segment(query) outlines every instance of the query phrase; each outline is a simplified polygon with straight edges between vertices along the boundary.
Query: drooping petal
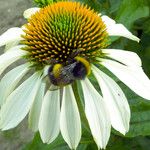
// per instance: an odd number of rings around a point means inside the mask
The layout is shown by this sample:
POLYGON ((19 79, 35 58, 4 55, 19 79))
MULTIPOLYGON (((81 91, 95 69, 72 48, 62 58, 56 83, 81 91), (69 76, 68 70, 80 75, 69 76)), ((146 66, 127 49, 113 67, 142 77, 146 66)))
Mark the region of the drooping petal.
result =
POLYGON ((0 112, 0 128, 3 130, 7 130, 16 127, 25 117, 29 111, 35 98, 36 94, 38 91, 39 86, 41 81, 41 79, 39 79, 39 73, 36 73, 34 74, 20 85, 15 91, 11 93, 4 104, 5 105, 2 105, 0 112))
POLYGON ((10 71, 1 79, 0 84, 0 106, 5 102, 6 98, 10 95, 17 85, 24 75, 26 74, 29 69, 29 65, 28 64, 25 64, 21 65, 15 68, 10 71))
POLYGON ((109 112, 110 117, 112 126, 117 130, 123 134, 125 134, 129 129, 130 114, 130 110, 128 102, 123 92, 119 86, 118 86, 114 80, 113 80, 108 76, 97 68, 93 66, 92 69, 95 76, 97 80, 102 91, 103 96, 105 104, 106 104, 108 112, 109 112))
POLYGON ((44 96, 45 88, 45 84, 43 83, 41 83, 40 87, 36 96, 33 104, 29 113, 29 119, 28 117, 29 125, 29 126, 32 130, 33 131, 35 132, 38 131, 38 127, 40 114, 42 105, 42 103, 44 96))
POLYGON ((107 16, 103 15, 105 16, 102 16, 102 19, 106 25, 108 34, 111 36, 122 36, 138 42, 141 40, 139 38, 135 36, 129 31, 128 30, 123 24, 118 24, 112 19, 107 16))
POLYGON ((128 66, 133 66, 133 67, 137 66, 141 66, 142 65, 140 57, 135 53, 130 51, 128 51, 117 49, 102 49, 103 53, 106 53, 107 56, 116 60, 128 66))
POLYGON ((23 14, 24 18, 28 19, 29 18, 38 11, 41 9, 37 7, 32 7, 34 8, 30 8, 26 10, 25 10, 23 14))
POLYGON ((0 56, 0 74, 11 64, 22 57, 22 56, 26 54, 26 52, 20 49, 22 47, 20 46, 15 46, 17 47, 13 47, 12 50, 9 51, 5 53, 0 56))
POLYGON ((130 67, 126 66, 114 61, 105 59, 101 59, 102 62, 100 63, 103 65, 107 68, 115 75, 125 84, 138 95, 146 99, 150 100, 150 81, 149 79, 144 72, 142 68, 143 67, 130 67))
POLYGON ((76 102, 76 100, 71 86, 69 85, 64 88, 63 95, 61 111, 60 123, 60 127, 62 135, 64 139, 67 143, 71 149, 76 149, 78 145, 81 138, 81 124, 79 112, 76 102))
POLYGON ((44 77, 47 76, 49 67, 51 66, 49 65, 47 65, 44 67, 43 74, 44 77))
POLYGON ((7 30, 7 31, 0 36, 0 46, 6 45, 7 44, 11 42, 21 41, 19 40, 23 39, 21 37, 22 33, 23 35, 24 33, 22 29, 17 27, 14 27, 7 30))
POLYGON ((44 98, 42 106, 41 111, 39 122, 39 130, 41 137, 42 141, 45 143, 49 143, 53 142, 58 135, 59 134, 59 130, 60 112, 60 95, 59 90, 52 91, 48 90, 44 98))
POLYGON ((13 50, 11 49, 19 44, 19 41, 14 41, 12 42, 7 43, 4 50, 5 52, 9 50, 13 50))
POLYGON ((98 92, 95 89, 88 79, 83 80, 85 81, 81 81, 83 90, 85 105, 85 111, 87 119, 89 123, 90 128, 95 141, 99 149, 101 148, 105 148, 108 142, 110 136, 111 124, 106 108, 105 104, 102 98, 98 92))

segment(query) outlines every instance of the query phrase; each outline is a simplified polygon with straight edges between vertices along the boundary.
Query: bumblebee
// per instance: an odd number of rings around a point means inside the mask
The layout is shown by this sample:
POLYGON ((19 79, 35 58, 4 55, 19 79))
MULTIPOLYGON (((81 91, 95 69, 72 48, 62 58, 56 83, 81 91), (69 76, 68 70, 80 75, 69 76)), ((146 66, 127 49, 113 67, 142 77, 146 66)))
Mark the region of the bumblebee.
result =
POLYGON ((64 86, 72 83, 76 80, 80 80, 84 79, 87 75, 89 75, 91 71, 90 68, 90 64, 86 59, 82 57, 77 56, 73 58, 72 61, 65 65, 60 63, 56 63, 50 66, 49 70, 48 71, 48 76, 51 83, 55 86, 63 87, 64 86))

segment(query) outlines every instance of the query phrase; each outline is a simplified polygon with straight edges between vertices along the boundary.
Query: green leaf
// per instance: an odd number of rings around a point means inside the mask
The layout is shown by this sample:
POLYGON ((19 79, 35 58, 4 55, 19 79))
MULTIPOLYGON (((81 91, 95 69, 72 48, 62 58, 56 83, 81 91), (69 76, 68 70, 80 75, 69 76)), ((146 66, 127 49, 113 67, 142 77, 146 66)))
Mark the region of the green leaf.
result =
MULTIPOLYGON (((28 145, 27 144, 23 150, 70 150, 68 146, 63 139, 61 135, 59 135, 55 141, 50 144, 44 144, 41 140, 39 133, 36 133, 34 137, 33 141, 31 141, 28 145)), ((78 146, 77 150, 87 150, 88 145, 92 143, 94 143, 94 142, 91 138, 90 136, 89 138, 85 137, 87 138, 82 138, 82 139, 79 146, 78 146)), ((84 131, 83 135, 85 136, 86 133, 84 131)))
POLYGON ((40 7, 44 7, 55 2, 63 1, 65 0, 34 0, 35 4, 36 4, 40 7))
POLYGON ((48 5, 49 4, 53 3, 53 0, 34 0, 35 4, 36 4, 40 7, 44 7, 48 5))
POLYGON ((75 0, 77 1, 87 5, 88 6, 89 6, 93 9, 97 11, 100 11, 102 7, 101 2, 100 4, 99 0, 75 0))
POLYGON ((130 129, 126 136, 129 137, 133 137, 141 135, 143 136, 148 135, 150 135, 150 102, 141 98, 139 98, 138 96, 132 99, 130 99, 130 104, 132 101, 131 107, 131 111, 132 113, 131 118, 130 129))
POLYGON ((110 13, 112 13, 118 10, 120 6, 121 2, 121 0, 109 0, 110 6, 110 13))
POLYGON ((41 140, 39 133, 35 134, 33 141, 26 146, 23 150, 55 150, 53 149, 58 150, 59 147, 59 150, 69 150, 69 149, 61 136, 57 136, 59 137, 52 143, 50 144, 44 144, 41 140))
POLYGON ((116 16, 116 20, 121 23, 123 23, 126 27, 130 29, 132 26, 135 20, 139 19, 140 18, 149 16, 149 8, 147 2, 148 1, 142 0, 123 0, 123 1, 120 7, 118 12, 117 13, 118 15, 116 16))
POLYGON ((150 143, 150 139, 145 137, 128 138, 124 138, 117 136, 113 136, 115 135, 111 136, 111 138, 107 147, 106 150, 149 150, 149 146, 148 146, 150 143))

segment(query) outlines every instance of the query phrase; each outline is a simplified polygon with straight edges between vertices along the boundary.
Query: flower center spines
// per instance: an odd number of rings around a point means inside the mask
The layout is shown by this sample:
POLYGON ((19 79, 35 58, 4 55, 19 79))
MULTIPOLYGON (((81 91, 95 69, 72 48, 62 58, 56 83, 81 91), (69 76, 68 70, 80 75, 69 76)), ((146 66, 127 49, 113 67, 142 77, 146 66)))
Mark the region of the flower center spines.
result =
POLYGON ((28 51, 28 58, 38 64, 43 63, 44 65, 46 61, 51 59, 55 59, 60 62, 63 63, 68 60, 73 50, 78 49, 82 50, 81 54, 84 56, 93 57, 100 54, 100 49, 106 47, 108 39, 108 34, 107 34, 105 25, 102 20, 97 14, 97 13, 83 5, 79 3, 75 2, 59 2, 54 4, 53 4, 41 9, 41 10, 30 17, 29 23, 24 26, 27 28, 23 31, 27 34, 21 36, 25 39, 21 42, 26 45, 23 49, 28 51))

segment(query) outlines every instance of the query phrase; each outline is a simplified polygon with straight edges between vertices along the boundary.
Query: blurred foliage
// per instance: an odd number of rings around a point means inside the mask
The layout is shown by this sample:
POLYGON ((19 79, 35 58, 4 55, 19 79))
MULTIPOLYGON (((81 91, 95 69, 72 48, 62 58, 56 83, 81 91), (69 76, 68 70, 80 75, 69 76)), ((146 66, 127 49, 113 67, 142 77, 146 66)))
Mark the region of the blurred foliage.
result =
POLYGON ((42 7, 47 6, 49 4, 53 3, 53 0, 34 0, 34 2, 38 5, 36 6, 42 7))
MULTIPOLYGON (((136 35, 141 39, 140 43, 135 42, 121 37, 112 38, 112 45, 109 47, 114 48, 123 49, 136 52, 140 56, 142 60, 144 69, 147 75, 150 77, 150 0, 75 0, 86 4, 97 11, 103 15, 107 15, 109 16, 118 22, 124 24, 130 31, 136 35)), ((124 90, 125 94, 126 94, 129 101, 132 114, 131 115, 131 123, 130 130, 125 137, 112 129, 112 134, 106 150, 149 150, 150 140, 150 102, 147 101, 136 95, 115 77, 109 72, 110 74, 118 83, 124 90)), ((37 133, 34 138, 32 142, 25 146, 24 150, 68 150, 68 147, 60 135, 51 145, 43 144, 38 133, 37 133)), ((76 150, 96 150, 97 148, 91 136, 87 126, 87 130, 83 128, 83 134, 82 139, 79 146, 76 150)), ((43 7, 54 2, 60 0, 33 0, 39 5, 37 6, 43 7)), ((78 95, 82 98, 82 94, 80 91, 78 95)))
POLYGON ((44 7, 55 2, 62 1, 66 1, 64 0, 34 0, 35 4, 37 4, 37 6, 42 7, 44 7))

